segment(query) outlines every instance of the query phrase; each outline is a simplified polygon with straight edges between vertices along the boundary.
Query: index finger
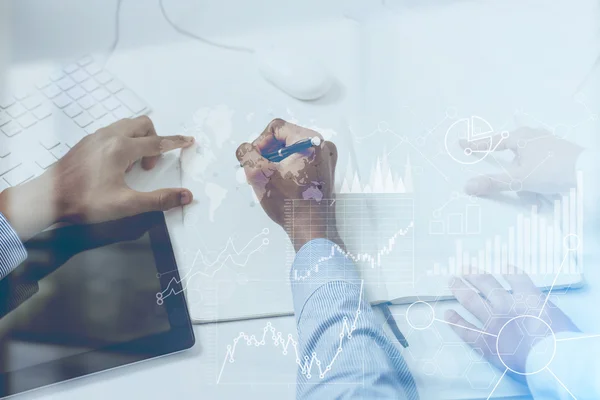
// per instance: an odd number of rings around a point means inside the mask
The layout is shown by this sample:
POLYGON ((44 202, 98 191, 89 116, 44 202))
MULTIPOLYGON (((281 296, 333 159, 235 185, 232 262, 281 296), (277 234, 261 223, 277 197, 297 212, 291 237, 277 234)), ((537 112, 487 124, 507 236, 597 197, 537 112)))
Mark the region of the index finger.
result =
POLYGON ((279 150, 279 149, 293 144, 304 139, 318 137, 323 141, 323 137, 318 133, 312 130, 293 124, 281 119, 276 119, 272 121, 252 144, 254 146, 262 153, 270 152, 279 150))

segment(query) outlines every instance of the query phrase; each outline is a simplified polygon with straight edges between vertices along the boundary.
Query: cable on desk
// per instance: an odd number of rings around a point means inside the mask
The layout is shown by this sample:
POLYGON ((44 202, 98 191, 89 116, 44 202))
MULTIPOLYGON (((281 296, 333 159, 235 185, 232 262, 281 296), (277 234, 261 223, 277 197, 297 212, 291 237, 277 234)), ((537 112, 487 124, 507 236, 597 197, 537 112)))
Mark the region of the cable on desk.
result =
POLYGON ((208 45, 231 51, 243 52, 251 54, 255 54, 255 50, 247 47, 221 44, 197 35, 182 28, 175 24, 169 17, 165 9, 164 4, 164 0, 159 0, 159 3, 162 15, 167 22, 174 30, 183 35, 202 42, 208 45))
POLYGON ((116 10, 115 14, 114 31, 114 39, 112 44, 108 52, 104 65, 105 67, 108 62, 114 53, 117 47, 120 40, 120 16, 122 5, 123 0, 117 0, 116 10))

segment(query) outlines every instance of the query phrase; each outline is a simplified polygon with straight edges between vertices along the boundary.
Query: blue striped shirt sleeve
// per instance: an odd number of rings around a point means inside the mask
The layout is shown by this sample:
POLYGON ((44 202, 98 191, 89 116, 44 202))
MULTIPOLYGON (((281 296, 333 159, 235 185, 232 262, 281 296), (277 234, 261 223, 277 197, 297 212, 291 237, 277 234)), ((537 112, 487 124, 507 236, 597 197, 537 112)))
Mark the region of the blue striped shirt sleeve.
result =
POLYGON ((27 252, 23 244, 17 234, 10 225, 4 216, 0 212, 0 280, 4 279, 9 274, 20 264, 27 258, 27 252))
POLYGON ((409 400, 418 399, 416 385, 400 352, 384 332, 365 296, 361 279, 353 262, 332 249, 336 245, 327 240, 317 239, 306 244, 297 254, 290 277, 299 338, 297 348, 298 379, 297 394, 298 399, 356 399, 387 398, 409 400))

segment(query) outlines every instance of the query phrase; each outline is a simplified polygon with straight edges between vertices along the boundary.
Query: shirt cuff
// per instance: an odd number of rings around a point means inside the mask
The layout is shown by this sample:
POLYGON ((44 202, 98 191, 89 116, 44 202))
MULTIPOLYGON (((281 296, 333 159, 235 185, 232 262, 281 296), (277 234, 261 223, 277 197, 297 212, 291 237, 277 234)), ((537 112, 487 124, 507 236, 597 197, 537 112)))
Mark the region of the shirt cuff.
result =
POLYGON ((8 222, 4 216, 0 212, 0 280, 5 278, 9 274, 20 264, 27 258, 27 252, 23 244, 17 234, 8 222))
POLYGON ((359 284, 361 279, 353 260, 345 255, 345 252, 335 243, 326 239, 315 239, 305 244, 298 252, 296 256, 290 272, 290 277, 295 313, 298 321, 301 315, 304 305, 312 295, 321 287, 333 281, 341 281, 359 284))

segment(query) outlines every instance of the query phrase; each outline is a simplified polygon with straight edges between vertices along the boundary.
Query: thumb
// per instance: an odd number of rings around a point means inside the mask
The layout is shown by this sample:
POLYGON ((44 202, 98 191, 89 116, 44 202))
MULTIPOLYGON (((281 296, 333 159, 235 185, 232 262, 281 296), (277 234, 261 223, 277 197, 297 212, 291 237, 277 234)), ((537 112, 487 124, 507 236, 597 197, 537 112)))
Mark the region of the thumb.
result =
POLYGON ((518 191, 522 190, 522 183, 512 180, 511 177, 506 174, 491 174, 487 175, 483 175, 472 178, 468 180, 465 186, 465 190, 466 194, 476 196, 484 196, 506 191, 518 191))
POLYGON ((176 207, 187 205, 191 203, 193 199, 192 193, 188 189, 175 188, 173 189, 162 189, 151 192, 143 192, 131 191, 129 202, 132 208, 130 211, 132 214, 136 214, 153 211, 166 211, 176 207))

